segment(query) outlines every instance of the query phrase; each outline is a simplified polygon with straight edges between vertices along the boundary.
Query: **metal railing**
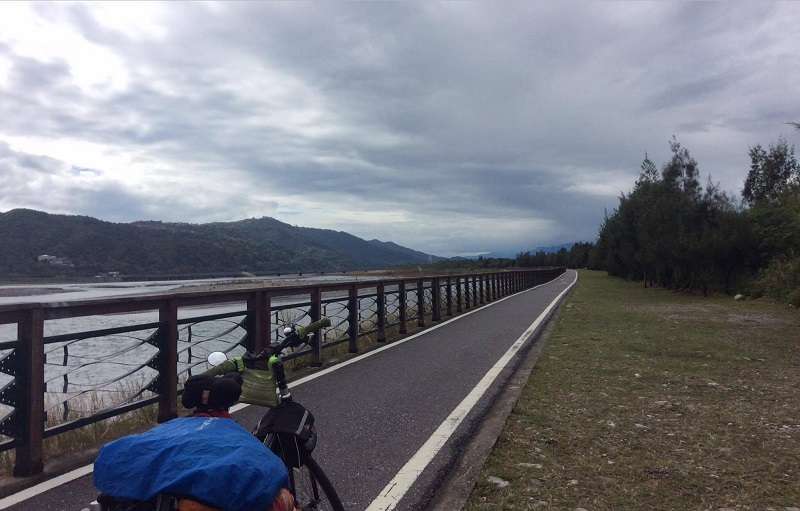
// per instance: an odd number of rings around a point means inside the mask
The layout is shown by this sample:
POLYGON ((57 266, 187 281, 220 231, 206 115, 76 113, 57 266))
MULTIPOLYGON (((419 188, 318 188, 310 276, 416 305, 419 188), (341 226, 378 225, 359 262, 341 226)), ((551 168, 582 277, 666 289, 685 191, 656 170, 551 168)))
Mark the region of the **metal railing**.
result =
POLYGON ((409 322, 420 327, 551 280, 562 274, 565 268, 547 268, 376 280, 287 287, 259 287, 220 291, 189 291, 158 295, 67 302, 0 306, 0 325, 16 324, 16 339, 0 342, 0 451, 15 449, 14 475, 29 476, 43 471, 43 439, 121 415, 157 403, 159 422, 176 417, 182 382, 215 350, 238 354, 246 350, 257 351, 282 338, 284 323, 307 324, 324 316, 331 318, 333 324, 316 338, 311 347, 291 354, 286 358, 306 357, 311 365, 323 365, 327 349, 346 343, 349 353, 358 353, 358 338, 372 334, 377 342, 387 342, 387 329, 396 327, 399 336, 407 334, 409 322), (75 318, 102 318, 102 324, 121 323, 115 326, 49 334, 48 329, 75 318), (213 314, 193 314, 199 307, 216 307, 213 314))

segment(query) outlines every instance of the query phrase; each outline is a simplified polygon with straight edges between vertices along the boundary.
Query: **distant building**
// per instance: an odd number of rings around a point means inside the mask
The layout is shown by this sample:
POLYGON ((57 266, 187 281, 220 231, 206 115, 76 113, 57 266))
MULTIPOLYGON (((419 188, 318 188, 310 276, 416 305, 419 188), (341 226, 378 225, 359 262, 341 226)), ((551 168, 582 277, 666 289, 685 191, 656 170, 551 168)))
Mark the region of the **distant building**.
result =
POLYGON ((37 262, 45 263, 56 266, 70 267, 74 267, 74 265, 68 258, 64 257, 53 256, 53 255, 42 254, 37 257, 37 262))
POLYGON ((120 272, 116 271, 112 271, 110 272, 106 272, 95 275, 96 280, 97 279, 116 280, 121 280, 121 276, 120 272))

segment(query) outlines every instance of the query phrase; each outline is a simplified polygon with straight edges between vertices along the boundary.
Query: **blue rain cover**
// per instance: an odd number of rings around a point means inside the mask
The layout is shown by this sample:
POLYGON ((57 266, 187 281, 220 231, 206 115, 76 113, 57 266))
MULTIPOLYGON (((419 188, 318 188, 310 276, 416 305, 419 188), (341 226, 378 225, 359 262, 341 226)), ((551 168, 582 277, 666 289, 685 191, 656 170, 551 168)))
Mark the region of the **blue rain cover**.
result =
POLYGON ((199 417, 173 419, 144 433, 121 438, 103 446, 94 465, 94 484, 101 493, 117 498, 144 501, 163 493, 193 498, 208 505, 228 511, 268 510, 282 487, 287 486, 288 474, 284 463, 252 435, 232 419, 199 417))

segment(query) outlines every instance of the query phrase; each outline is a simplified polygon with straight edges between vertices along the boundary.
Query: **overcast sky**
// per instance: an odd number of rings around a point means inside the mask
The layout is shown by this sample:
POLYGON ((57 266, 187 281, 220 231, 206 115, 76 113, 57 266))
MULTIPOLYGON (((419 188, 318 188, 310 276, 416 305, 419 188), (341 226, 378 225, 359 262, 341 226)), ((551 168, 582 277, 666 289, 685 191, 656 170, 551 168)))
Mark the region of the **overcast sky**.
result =
POLYGON ((620 192, 630 189, 646 150, 660 166, 668 157, 668 141, 673 134, 693 153, 705 174, 737 193, 748 169, 748 146, 773 142, 781 135, 796 144, 800 138, 785 122, 800 119, 800 3, 569 3, 565 2, 271 3, 231 4, 0 4, 0 211, 24 207, 124 221, 147 219, 199 222, 270 216, 292 224, 345 230, 363 237, 389 240, 440 255, 514 251, 535 246, 594 238, 605 208, 613 208, 620 192))

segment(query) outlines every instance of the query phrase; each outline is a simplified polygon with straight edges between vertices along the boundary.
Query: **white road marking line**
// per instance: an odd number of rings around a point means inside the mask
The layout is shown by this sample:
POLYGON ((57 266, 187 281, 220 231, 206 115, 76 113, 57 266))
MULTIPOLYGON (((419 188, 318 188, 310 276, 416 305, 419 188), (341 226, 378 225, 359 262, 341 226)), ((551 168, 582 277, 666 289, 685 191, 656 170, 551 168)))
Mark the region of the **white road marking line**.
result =
POLYGON ((549 305, 523 333, 440 425, 422 446, 381 491, 368 507, 366 511, 389 511, 395 508, 402 498, 445 444, 466 416, 473 408, 516 353, 528 340, 552 310, 577 281, 577 271, 574 279, 549 305))
POLYGON ((51 479, 11 495, 0 500, 0 509, 4 509, 36 496, 44 492, 89 474, 93 472, 93 464, 84 466, 51 479))
MULTIPOLYGON (((293 388, 335 371, 386 350, 391 349, 424 335, 455 321, 519 295, 529 292, 562 279, 561 276, 552 280, 486 304, 478 308, 471 310, 412 335, 368 352, 320 371, 314 373, 290 383, 288 388, 293 388)), ((0 500, 0 510, 7 508, 64 484, 71 482, 93 472, 93 464, 89 464, 1 499, 0 500)), ((230 413, 235 413, 252 405, 240 403, 230 408, 230 413)))

